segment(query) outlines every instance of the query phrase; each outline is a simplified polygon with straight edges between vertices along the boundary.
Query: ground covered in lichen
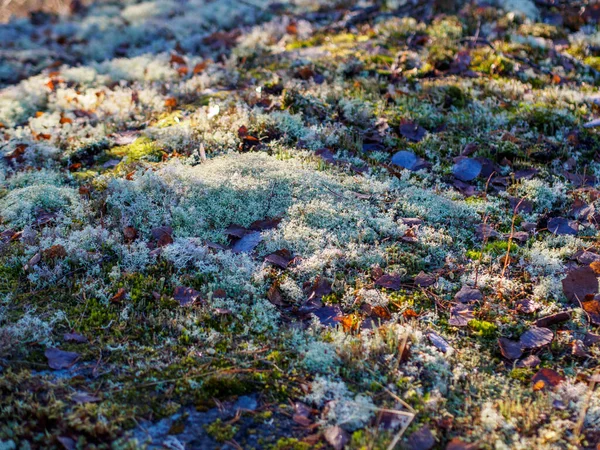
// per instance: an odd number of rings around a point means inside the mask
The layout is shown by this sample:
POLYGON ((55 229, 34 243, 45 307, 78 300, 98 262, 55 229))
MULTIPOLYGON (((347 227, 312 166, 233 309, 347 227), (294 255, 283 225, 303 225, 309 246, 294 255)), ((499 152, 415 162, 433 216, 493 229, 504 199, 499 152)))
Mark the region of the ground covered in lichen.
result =
POLYGON ((600 374, 596 368, 600 354, 599 233, 600 121, 600 9, 582 2, 510 0, 496 2, 376 1, 141 1, 73 3, 70 16, 39 12, 0 25, 0 449, 202 448, 327 449, 595 449, 600 439, 600 374))

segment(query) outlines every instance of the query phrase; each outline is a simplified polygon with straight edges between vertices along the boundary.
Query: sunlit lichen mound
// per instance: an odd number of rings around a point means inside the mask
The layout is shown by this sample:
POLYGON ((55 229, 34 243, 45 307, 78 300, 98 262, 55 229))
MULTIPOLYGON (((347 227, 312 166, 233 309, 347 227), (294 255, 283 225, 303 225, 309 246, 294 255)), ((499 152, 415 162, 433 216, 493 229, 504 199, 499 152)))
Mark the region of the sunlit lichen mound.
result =
POLYGON ((0 449, 222 449, 595 449, 600 439, 600 371, 600 248, 598 244, 600 155, 600 10, 593 2, 481 1, 302 1, 234 0, 44 2, 43 11, 28 11, 33 1, 9 1, 0 18, 16 15, 0 26, 0 298, 0 449))

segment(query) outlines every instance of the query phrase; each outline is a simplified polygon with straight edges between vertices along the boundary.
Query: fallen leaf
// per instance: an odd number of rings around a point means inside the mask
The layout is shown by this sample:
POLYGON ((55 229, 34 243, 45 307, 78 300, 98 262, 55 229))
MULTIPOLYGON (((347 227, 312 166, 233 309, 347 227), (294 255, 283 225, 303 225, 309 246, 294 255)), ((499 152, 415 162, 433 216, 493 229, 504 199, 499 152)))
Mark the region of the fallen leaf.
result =
POLYGON ((67 255, 65 248, 61 245, 60 244, 56 244, 46 249, 45 249, 43 253, 45 258, 49 259, 53 259, 62 258, 66 257, 67 255))
POLYGON ((267 293, 267 297, 268 299, 273 305, 278 306, 283 306, 284 304, 282 295, 277 283, 274 283, 269 289, 267 293))
POLYGON ((121 287, 122 288, 119 288, 116 294, 111 297, 110 301, 113 303, 118 303, 122 301, 124 299, 126 292, 125 288, 121 287))
POLYGON ((443 338, 436 333, 432 332, 428 332, 427 336, 431 342, 436 348, 444 353, 445 353, 450 349, 452 348, 448 342, 443 338))
POLYGON ((78 333, 74 332, 70 333, 65 333, 63 336, 64 340, 68 342, 87 343, 88 339, 84 336, 78 333))
POLYGON ((517 311, 526 314, 530 314, 540 309, 543 306, 538 302, 533 301, 535 300, 529 299, 524 299, 519 301, 515 305, 517 311))
POLYGON ((57 439, 63 447, 66 450, 76 450, 77 446, 77 444, 75 440, 69 437, 65 436, 58 436, 57 439))
POLYGON ((476 236, 481 240, 484 240, 492 238, 498 238, 502 236, 501 234, 494 229, 491 225, 487 224, 480 224, 476 226, 475 231, 476 236))
POLYGON ((436 442, 434 437, 431 431, 428 426, 424 425, 419 429, 411 434, 407 441, 407 448, 411 450, 429 450, 433 448, 436 442))
POLYGON ((595 295, 599 289, 598 279, 593 269, 588 266, 584 266, 570 271, 567 274, 566 278, 562 280, 563 291, 568 300, 576 304, 585 299, 586 295, 595 295))
POLYGON ((401 135, 410 141, 414 142, 418 142, 422 140, 426 134, 426 130, 422 127, 417 124, 411 122, 407 122, 399 125, 399 131, 401 135))
POLYGON ((283 269, 286 269, 290 263, 294 259, 290 251, 286 249, 280 249, 266 256, 265 257, 265 261, 269 262, 283 269))
POLYGON ((174 97, 170 97, 166 99, 165 99, 164 103, 165 107, 169 108, 173 108, 177 106, 177 101, 174 97))
POLYGON ((331 283, 326 279, 318 276, 312 284, 309 283, 306 287, 309 302, 313 302, 321 299, 325 295, 331 294, 332 290, 331 283))
POLYGON ((426 273, 422 271, 415 277, 414 282, 416 286, 423 287, 423 288, 428 287, 436 283, 436 276, 433 274, 426 274, 426 273))
POLYGON ((331 327, 336 326, 339 321, 338 318, 343 316, 343 313, 339 307, 340 306, 324 306, 311 312, 319 319, 321 325, 331 327))
POLYGON ((445 448, 445 450, 476 450, 480 447, 476 444, 470 443, 465 442, 458 438, 452 438, 448 443, 445 448))
POLYGON ((192 288, 188 287, 179 286, 175 287, 173 297, 179 304, 181 306, 187 306, 192 304, 196 302, 200 297, 200 293, 192 288))
POLYGON ((256 231, 264 231, 270 229, 276 228, 278 226, 282 219, 281 217, 277 217, 273 218, 269 218, 255 221, 251 224, 249 228, 256 231))
POLYGON ((525 358, 516 362, 515 366, 518 368, 533 368, 538 366, 542 363, 541 362, 540 358, 535 355, 530 355, 525 358))
POLYGON ((246 234, 233 244, 232 249, 233 253, 251 253, 258 245, 262 241, 262 236, 260 232, 256 231, 253 231, 246 234))
POLYGON ((349 434, 339 426, 332 426, 327 428, 324 432, 324 437, 327 442, 336 450, 342 450, 345 446, 350 440, 349 434))
POLYGON ((600 326, 600 301, 597 297, 599 296, 597 295, 592 299, 581 302, 581 306, 586 313, 591 323, 595 325, 600 326))
POLYGON ((92 403, 100 401, 100 398, 85 392, 77 392, 71 396, 71 400, 72 400, 77 403, 83 404, 84 403, 92 403))
POLYGON ((550 329, 546 328, 537 327, 533 327, 521 335, 520 339, 520 343, 523 348, 528 349, 532 349, 541 347, 547 345, 551 343, 554 337, 554 333, 550 329))
POLYGON ((564 311, 554 314, 550 315, 540 318, 535 321, 535 326, 540 327, 546 327, 567 321, 571 319, 571 311, 564 311))
POLYGON ((577 235, 579 230, 579 226, 576 221, 563 218, 559 218, 555 217, 548 220, 547 228, 551 233, 559 235, 577 235))
POLYGON ((381 287, 394 290, 399 290, 401 286, 401 280, 402 280, 400 276, 396 274, 384 274, 375 281, 375 284, 381 287))
POLYGON ((472 288, 465 285, 461 287, 461 289, 454 295, 454 300, 461 303, 470 303, 480 301, 483 299, 481 292, 477 289, 472 288))
POLYGON ((134 227, 130 226, 127 226, 123 228, 123 233, 125 241, 125 242, 130 243, 134 241, 137 237, 137 231, 134 227))
POLYGON ((502 355, 507 359, 511 360, 520 358, 522 355, 521 343, 505 338, 499 338, 498 342, 502 355))
POLYGON ((425 168, 429 165, 425 160, 419 157, 411 151, 399 151, 393 155, 391 159, 391 163, 398 166, 411 171, 417 171, 421 169, 425 168))
POLYGON ((482 170, 482 164, 475 159, 469 158, 462 158, 457 162, 455 163, 452 169, 452 172, 455 177, 464 182, 471 181, 479 176, 482 170))
POLYGON ((462 304, 453 306, 450 310, 450 317, 448 322, 450 326, 462 327, 467 326, 469 321, 475 318, 474 317, 472 307, 462 304))
POLYGON ((552 388, 557 386, 563 382, 565 378, 557 372, 551 369, 545 368, 541 368, 532 378, 532 382, 534 386, 533 390, 544 390, 548 388, 552 388))
POLYGON ((157 247, 163 247, 173 243, 172 232, 173 234, 173 229, 169 226, 162 226, 151 229, 151 233, 153 237, 157 242, 157 247))
POLYGON ((75 352, 64 351, 57 348, 48 348, 44 353, 48 361, 48 365, 53 369, 57 370, 66 369, 72 366, 79 357, 80 355, 75 352))

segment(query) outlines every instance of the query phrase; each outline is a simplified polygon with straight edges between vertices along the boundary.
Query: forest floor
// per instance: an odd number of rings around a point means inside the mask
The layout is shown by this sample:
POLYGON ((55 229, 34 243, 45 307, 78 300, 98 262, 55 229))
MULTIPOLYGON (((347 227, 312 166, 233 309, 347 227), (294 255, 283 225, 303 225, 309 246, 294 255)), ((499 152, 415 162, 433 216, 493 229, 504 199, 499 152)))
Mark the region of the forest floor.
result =
POLYGON ((102 449, 106 448, 233 449, 597 449, 600 441, 600 334, 599 243, 600 171, 600 7, 578 2, 507 0, 497 2, 301 0, 275 3, 266 0, 73 2, 65 15, 39 11, 0 25, 0 391, 0 449, 102 449))

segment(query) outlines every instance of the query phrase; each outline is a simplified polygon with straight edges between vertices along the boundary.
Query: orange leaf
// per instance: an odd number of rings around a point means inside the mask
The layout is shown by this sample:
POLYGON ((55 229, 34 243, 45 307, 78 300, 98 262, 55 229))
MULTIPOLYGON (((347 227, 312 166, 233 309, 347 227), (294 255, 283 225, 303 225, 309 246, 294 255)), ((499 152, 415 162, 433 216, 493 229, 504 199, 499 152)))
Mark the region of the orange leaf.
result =
POLYGON ((172 108, 177 106, 177 101, 175 98, 171 97, 165 100, 165 103, 164 103, 166 107, 172 108))
POLYGON ((177 68, 177 71, 180 76, 184 76, 187 75, 188 72, 188 68, 185 66, 177 68))
POLYGON ((193 72, 195 74, 199 74, 203 72, 206 68, 208 65, 209 60, 205 60, 195 65, 193 72))
POLYGON ((63 116, 60 120, 60 124, 70 124, 74 121, 72 119, 63 116))
POLYGON ((55 85, 53 81, 54 80, 50 80, 44 85, 47 87, 52 91, 56 90, 55 89, 55 85))
POLYGON ((187 64, 184 58, 176 54, 172 54, 170 59, 170 63, 173 64, 178 64, 185 65, 187 64))

